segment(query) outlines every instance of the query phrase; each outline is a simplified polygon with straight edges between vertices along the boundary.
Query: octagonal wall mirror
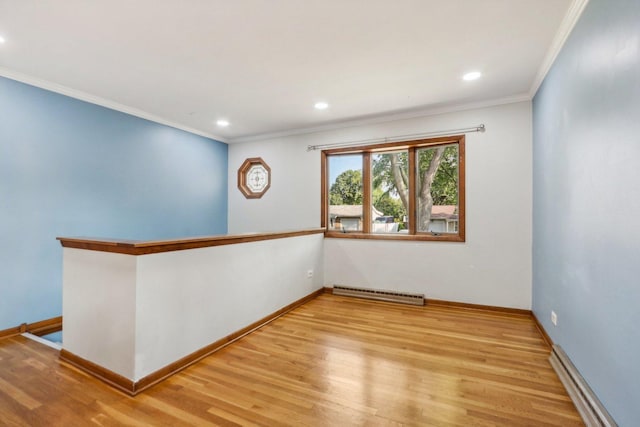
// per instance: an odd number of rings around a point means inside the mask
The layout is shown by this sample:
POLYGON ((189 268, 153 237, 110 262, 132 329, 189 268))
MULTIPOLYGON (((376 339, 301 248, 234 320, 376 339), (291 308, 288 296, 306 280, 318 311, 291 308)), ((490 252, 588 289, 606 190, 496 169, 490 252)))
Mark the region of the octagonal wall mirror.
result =
POLYGON ((245 197, 249 199, 261 198, 269 188, 271 184, 271 168, 259 157, 246 159, 238 170, 238 188, 245 197))

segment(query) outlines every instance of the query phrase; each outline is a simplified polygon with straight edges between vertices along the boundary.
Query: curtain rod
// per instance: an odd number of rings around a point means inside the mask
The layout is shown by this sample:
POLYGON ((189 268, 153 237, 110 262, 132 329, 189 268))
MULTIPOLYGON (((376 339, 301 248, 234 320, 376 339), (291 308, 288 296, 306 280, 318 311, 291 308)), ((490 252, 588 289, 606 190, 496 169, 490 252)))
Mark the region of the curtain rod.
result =
POLYGON ((477 126, 465 128, 428 132, 414 134, 402 135, 390 137, 385 137, 354 141, 330 144, 318 145, 310 145, 307 147, 307 151, 322 149, 349 147, 355 147, 364 145, 368 145, 380 143, 401 142, 419 139, 427 137, 446 136, 455 135, 463 133, 482 132, 486 131, 484 123, 477 126))

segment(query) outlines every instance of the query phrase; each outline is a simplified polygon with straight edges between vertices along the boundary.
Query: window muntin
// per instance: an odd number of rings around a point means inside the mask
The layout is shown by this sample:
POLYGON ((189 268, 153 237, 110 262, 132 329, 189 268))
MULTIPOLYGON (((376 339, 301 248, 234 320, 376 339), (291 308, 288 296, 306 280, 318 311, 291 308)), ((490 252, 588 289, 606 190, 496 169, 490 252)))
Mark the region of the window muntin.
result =
POLYGON ((331 237, 378 239, 456 241, 465 241, 464 190, 464 135, 398 143, 326 150, 322 152, 323 183, 322 188, 322 223, 327 229, 326 236, 331 237), (349 170, 360 172, 362 181, 362 201, 358 208, 360 216, 352 219, 359 224, 345 227, 342 223, 336 228, 336 195, 330 200, 331 187, 335 184, 337 176, 349 170), (351 164, 345 167, 348 158, 351 164))

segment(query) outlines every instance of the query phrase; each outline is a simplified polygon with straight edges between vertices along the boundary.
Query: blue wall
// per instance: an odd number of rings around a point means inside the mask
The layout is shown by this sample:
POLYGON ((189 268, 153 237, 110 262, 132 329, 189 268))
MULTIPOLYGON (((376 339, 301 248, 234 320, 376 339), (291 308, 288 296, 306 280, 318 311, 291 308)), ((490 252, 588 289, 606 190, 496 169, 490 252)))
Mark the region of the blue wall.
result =
POLYGON ((0 77, 0 330, 22 324, 61 315, 62 250, 56 236, 87 236, 138 239, 158 239, 227 233, 227 145, 219 142, 0 77))
POLYGON ((617 422, 623 426, 636 426, 640 421, 640 0, 591 0, 534 99, 533 106, 534 151, 533 250, 533 310, 556 344, 561 345, 617 422), (550 321, 551 309, 558 314, 558 324, 555 328, 550 321))

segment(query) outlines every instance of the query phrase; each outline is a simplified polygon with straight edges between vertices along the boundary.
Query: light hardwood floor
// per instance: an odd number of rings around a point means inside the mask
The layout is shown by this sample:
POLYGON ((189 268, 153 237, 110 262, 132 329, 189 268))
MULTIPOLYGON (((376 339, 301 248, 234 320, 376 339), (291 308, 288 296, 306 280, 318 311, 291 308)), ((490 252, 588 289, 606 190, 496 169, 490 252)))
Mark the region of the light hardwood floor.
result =
POLYGON ((547 360, 549 350, 529 316, 458 308, 433 306, 417 307, 355 299, 324 294, 136 397, 129 397, 59 361, 57 351, 20 336, 0 340, 0 425, 16 426, 155 425, 175 426, 234 425, 388 426, 407 425, 458 426, 582 426, 579 416, 547 360))

